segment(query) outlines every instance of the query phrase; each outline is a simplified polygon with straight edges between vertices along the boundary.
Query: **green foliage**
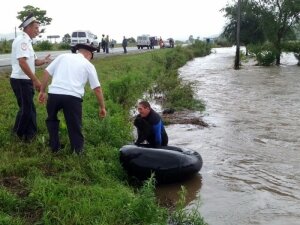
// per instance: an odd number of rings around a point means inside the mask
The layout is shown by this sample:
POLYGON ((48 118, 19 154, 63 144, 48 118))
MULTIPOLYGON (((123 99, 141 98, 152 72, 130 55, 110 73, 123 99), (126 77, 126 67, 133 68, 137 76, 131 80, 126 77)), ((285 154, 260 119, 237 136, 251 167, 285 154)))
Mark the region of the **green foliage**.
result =
POLYGON ((169 224, 174 225, 208 225, 204 220, 199 214, 199 209, 200 203, 198 202, 195 208, 187 210, 186 211, 185 206, 186 198, 185 200, 186 193, 186 189, 183 187, 181 187, 181 191, 179 193, 180 198, 176 205, 176 210, 170 215, 169 224))
POLYGON ((14 212, 12 211, 16 210, 16 205, 19 204, 19 201, 17 197, 10 193, 6 190, 4 189, 0 189, 0 208, 1 208, 3 212, 14 212))
POLYGON ((11 41, 7 41, 5 38, 4 40, 0 40, 0 54, 4 54, 12 52, 11 51, 12 42, 11 41))
POLYGON ((190 109, 195 110, 202 111, 206 108, 205 107, 202 101, 194 98, 194 91, 191 83, 184 83, 186 84, 181 84, 168 92, 166 96, 167 102, 165 106, 167 108, 173 108, 177 110, 190 109))
POLYGON ((46 40, 47 41, 43 41, 39 42, 35 45, 34 46, 34 50, 38 51, 42 51, 51 50, 53 49, 53 44, 50 42, 46 40))
POLYGON ((163 210, 157 210, 157 206, 153 203, 156 202, 155 193, 154 195, 155 181, 154 176, 152 176, 149 180, 145 182, 142 188, 138 191, 137 196, 138 200, 129 206, 130 208, 131 213, 134 217, 139 219, 134 221, 135 223, 133 224, 147 224, 143 221, 148 221, 147 225, 148 224, 165 224, 165 222, 167 218, 167 211, 163 210), (157 217, 154 221, 153 216, 154 215, 158 216, 157 217))
POLYGON ((276 54, 274 52, 270 51, 261 51, 263 52, 259 52, 256 56, 257 62, 258 60, 259 65, 265 66, 269 66, 273 63, 274 63, 276 56, 276 54))
POLYGON ((71 38, 70 34, 65 34, 62 39, 62 43, 67 44, 69 45, 71 42, 71 38))
POLYGON ((165 59, 165 66, 166 70, 172 70, 177 69, 183 66, 186 62, 187 61, 193 58, 192 54, 193 53, 179 46, 174 49, 174 50, 166 52, 165 59))
POLYGON ((276 56, 277 51, 276 50, 271 43, 268 43, 264 45, 250 45, 248 46, 248 50, 250 54, 254 54, 259 65, 265 66, 269 66, 275 62, 276 56))
MULTIPOLYGON (((276 64, 280 65, 280 57, 282 48, 281 41, 296 37, 295 31, 294 29, 300 20, 300 6, 299 1, 293 1, 263 0, 259 1, 251 0, 247 1, 241 1, 240 42, 247 46, 249 44, 259 44, 267 41, 271 42, 276 50, 272 53, 276 53, 276 64)), ((222 10, 226 12, 225 18, 226 17, 230 20, 229 24, 225 28, 223 35, 233 42, 235 44, 236 40, 237 5, 237 1, 232 5, 228 5, 222 10)), ((269 53, 261 55, 259 60, 265 61, 269 64, 273 55, 269 53), (265 60, 262 58, 268 58, 265 60)))
POLYGON ((212 47, 211 45, 199 40, 195 40, 195 41, 189 48, 191 51, 192 49, 193 54, 189 54, 189 60, 190 60, 194 57, 202 57, 207 55, 210 54, 211 49, 212 47))
POLYGON ((121 104, 124 108, 128 108, 130 106, 134 105, 134 104, 140 95, 142 91, 144 91, 143 87, 144 87, 151 81, 148 79, 142 79, 140 78, 140 74, 136 73, 126 73, 126 75, 124 75, 119 79, 112 80, 107 84, 108 90, 107 95, 116 103, 121 104))
POLYGON ((68 43, 63 42, 59 43, 57 48, 60 50, 69 50, 70 48, 70 47, 69 43, 68 43))
POLYGON ((24 6, 22 11, 19 11, 18 14, 17 19, 18 19, 23 22, 26 17, 31 13, 33 13, 33 14, 41 24, 42 25, 44 26, 49 25, 51 24, 52 18, 47 17, 46 14, 46 10, 41 10, 40 8, 29 5, 25 6, 24 6))
MULTIPOLYGON (((240 10, 241 8, 240 27, 240 42, 244 45, 260 43, 266 40, 261 23, 261 19, 259 15, 258 10, 254 2, 250 1, 241 1, 241 5, 240 10)), ((231 44, 236 44, 236 30, 238 5, 236 1, 233 5, 225 5, 227 6, 221 10, 225 12, 225 17, 228 17, 228 22, 223 31, 222 36, 227 38, 231 44)))
POLYGON ((288 52, 300 53, 300 41, 287 41, 289 42, 284 42, 282 45, 282 50, 288 52))
POLYGON ((24 224, 23 221, 18 218, 16 218, 13 216, 11 216, 7 214, 0 212, 0 224, 3 225, 22 225, 24 224))

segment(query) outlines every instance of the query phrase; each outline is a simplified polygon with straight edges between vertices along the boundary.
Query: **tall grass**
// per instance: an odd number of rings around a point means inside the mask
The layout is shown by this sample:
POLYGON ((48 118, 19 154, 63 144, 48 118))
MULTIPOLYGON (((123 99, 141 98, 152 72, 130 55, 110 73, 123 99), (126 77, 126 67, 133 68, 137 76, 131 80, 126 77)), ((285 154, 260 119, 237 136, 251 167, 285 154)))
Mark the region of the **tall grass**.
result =
MULTIPOLYGON (((0 78, 0 97, 1 101, 0 116, 0 153, 0 224, 18 225, 40 224, 51 225, 55 224, 68 225, 95 225, 126 225, 167 224, 169 214, 167 210, 159 206, 155 198, 153 181, 145 182, 142 187, 138 188, 129 185, 127 175, 122 168, 119 162, 119 148, 123 145, 133 141, 132 132, 133 127, 130 119, 129 110, 146 91, 153 90, 153 86, 167 88, 170 81, 178 89, 172 89, 164 92, 167 104, 176 104, 183 108, 193 106, 193 102, 187 106, 183 103, 193 99, 193 90, 182 84, 176 72, 178 66, 183 65, 191 56, 179 60, 174 57, 174 64, 169 62, 168 55, 190 55, 193 50, 187 49, 188 53, 181 49, 172 50, 166 49, 143 54, 109 57, 102 59, 96 59, 94 63, 99 74, 105 97, 108 115, 105 119, 99 119, 97 115, 98 104, 91 90, 87 86, 83 104, 83 131, 85 138, 85 150, 86 154, 81 157, 71 154, 64 118, 60 113, 60 132, 61 140, 66 146, 59 154, 53 155, 47 147, 48 136, 45 124, 46 115, 45 106, 36 103, 38 119, 38 137, 31 143, 23 143, 10 133, 17 110, 17 104, 9 83, 9 73, 3 74, 0 78), (169 76, 168 73, 172 74, 170 79, 164 83, 161 76, 169 76)), ((38 70, 39 77, 43 71, 38 70)))

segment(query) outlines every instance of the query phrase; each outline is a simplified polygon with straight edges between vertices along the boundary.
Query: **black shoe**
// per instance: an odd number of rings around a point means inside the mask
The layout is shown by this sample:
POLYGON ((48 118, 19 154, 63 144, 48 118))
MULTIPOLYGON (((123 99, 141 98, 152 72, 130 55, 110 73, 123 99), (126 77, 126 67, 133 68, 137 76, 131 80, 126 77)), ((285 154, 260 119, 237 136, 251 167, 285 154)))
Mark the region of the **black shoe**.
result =
POLYGON ((75 150, 74 149, 73 154, 78 154, 76 155, 80 156, 84 155, 84 151, 82 149, 80 150, 75 150))
POLYGON ((23 137, 23 141, 26 143, 30 143, 34 141, 36 139, 37 135, 38 134, 33 134, 29 135, 26 135, 23 137))
POLYGON ((54 154, 55 152, 55 154, 59 152, 66 147, 65 146, 64 144, 61 144, 59 148, 52 149, 54 148, 51 149, 54 154))

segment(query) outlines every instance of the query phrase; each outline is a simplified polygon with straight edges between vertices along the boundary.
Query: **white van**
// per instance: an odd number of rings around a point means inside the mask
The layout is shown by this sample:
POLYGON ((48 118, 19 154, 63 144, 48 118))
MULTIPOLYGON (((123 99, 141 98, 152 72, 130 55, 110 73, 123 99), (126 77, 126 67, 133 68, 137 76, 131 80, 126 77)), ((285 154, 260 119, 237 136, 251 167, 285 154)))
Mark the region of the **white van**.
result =
POLYGON ((71 49, 72 53, 74 53, 76 52, 75 45, 79 43, 83 44, 87 44, 93 46, 97 48, 97 52, 100 52, 100 44, 97 39, 97 36, 90 32, 91 31, 82 30, 78 30, 73 32, 72 31, 71 40, 71 49))
POLYGON ((137 48, 139 49, 143 49, 143 47, 147 47, 147 49, 151 48, 150 37, 150 35, 140 35, 142 36, 138 36, 137 39, 137 48))

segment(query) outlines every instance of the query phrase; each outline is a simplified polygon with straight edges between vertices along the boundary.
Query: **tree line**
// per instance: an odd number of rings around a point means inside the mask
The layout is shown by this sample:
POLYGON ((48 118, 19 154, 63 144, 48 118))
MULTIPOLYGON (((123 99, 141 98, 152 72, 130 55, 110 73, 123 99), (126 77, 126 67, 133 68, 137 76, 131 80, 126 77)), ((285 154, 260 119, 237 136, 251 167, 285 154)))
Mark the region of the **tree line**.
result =
MULTIPOLYGON (((280 56, 283 50, 287 50, 292 51, 298 54, 300 53, 300 46, 299 42, 296 44, 287 44, 288 41, 294 41, 300 38, 300 0, 242 0, 240 7, 240 41, 247 49, 246 55, 250 47, 254 45, 259 46, 263 49, 265 48, 274 53, 276 62, 276 66, 280 64, 280 56)), ((238 6, 236 2, 232 4, 228 4, 222 9, 228 21, 221 36, 225 37, 227 40, 233 44, 236 42, 236 30, 238 6)))

